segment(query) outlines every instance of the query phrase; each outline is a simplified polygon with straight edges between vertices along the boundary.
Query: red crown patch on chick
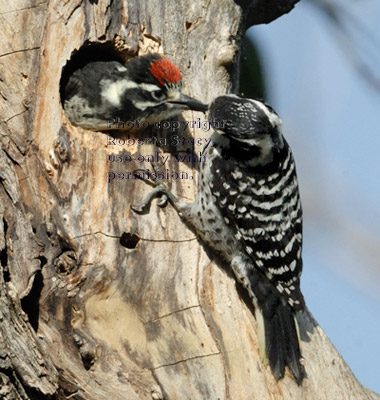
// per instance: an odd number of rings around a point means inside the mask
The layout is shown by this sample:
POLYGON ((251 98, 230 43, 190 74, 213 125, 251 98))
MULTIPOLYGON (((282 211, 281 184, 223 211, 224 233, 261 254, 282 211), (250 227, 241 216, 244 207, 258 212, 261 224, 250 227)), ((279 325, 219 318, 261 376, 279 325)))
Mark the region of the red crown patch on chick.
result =
POLYGON ((176 84, 182 80, 182 75, 178 67, 174 64, 168 59, 164 57, 154 60, 151 65, 151 72, 153 76, 157 79, 160 84, 164 86, 168 84, 176 84))

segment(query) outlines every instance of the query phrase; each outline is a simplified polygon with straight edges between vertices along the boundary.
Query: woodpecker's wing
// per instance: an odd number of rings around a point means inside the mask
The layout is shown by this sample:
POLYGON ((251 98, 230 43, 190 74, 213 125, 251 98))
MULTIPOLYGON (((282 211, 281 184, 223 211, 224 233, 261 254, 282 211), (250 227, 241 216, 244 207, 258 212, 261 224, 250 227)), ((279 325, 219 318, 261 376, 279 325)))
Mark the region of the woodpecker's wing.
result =
POLYGON ((285 297, 292 308, 301 311, 304 307, 304 301, 299 286, 299 278, 302 268, 301 248, 302 244, 302 213, 294 161, 289 146, 285 143, 281 153, 275 155, 272 165, 249 167, 246 162, 228 162, 223 158, 216 157, 212 162, 211 171, 214 178, 210 185, 217 205, 222 215, 238 242, 242 244, 243 249, 249 256, 257 268, 261 269, 283 297, 285 297))
POLYGON ((281 153, 275 155, 271 165, 256 167, 249 167, 246 160, 241 159, 242 155, 232 163, 222 157, 215 157, 211 162, 211 177, 210 188, 220 212, 236 239, 236 243, 246 255, 247 260, 242 259, 242 265, 232 265, 233 271, 256 303, 255 312, 259 328, 259 338, 260 353, 266 357, 277 380, 283 377, 286 364, 290 368, 299 386, 306 374, 300 361, 301 354, 293 308, 301 311, 304 307, 304 301, 299 286, 299 278, 302 267, 301 251, 302 239, 302 214, 294 162, 289 148, 286 143, 281 153))

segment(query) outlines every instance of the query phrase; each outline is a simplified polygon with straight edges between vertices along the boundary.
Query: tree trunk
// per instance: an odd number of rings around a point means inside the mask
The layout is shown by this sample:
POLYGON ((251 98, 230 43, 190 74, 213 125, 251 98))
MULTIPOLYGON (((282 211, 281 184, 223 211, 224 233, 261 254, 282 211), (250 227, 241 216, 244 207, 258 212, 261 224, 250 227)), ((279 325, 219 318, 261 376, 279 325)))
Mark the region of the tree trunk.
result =
MULTIPOLYGON (((63 69, 73 53, 87 43, 105 43, 116 48, 122 58, 153 52, 163 53, 179 65, 183 73, 187 94, 208 102, 220 94, 236 89, 240 42, 248 25, 271 21, 291 9, 296 1, 170 0, 165 1, 61 0, 18 0, 13 2, 1 1, 0 78, 1 111, 0 160, 0 333, 0 399, 84 399, 88 400, 181 399, 380 399, 362 387, 308 312, 300 318, 303 352, 308 379, 299 388, 290 376, 276 383, 269 369, 259 362, 255 319, 236 289, 234 280, 211 262, 193 235, 183 224, 170 206, 162 209, 153 204, 149 213, 140 216, 130 211, 130 205, 142 199, 151 187, 144 182, 127 178, 127 173, 149 164, 139 162, 138 155, 156 155, 158 151, 169 159, 162 169, 190 175, 169 180, 172 190, 182 198, 194 199, 197 162, 177 162, 173 156, 172 133, 165 130, 134 131, 130 139, 161 137, 161 149, 152 145, 108 145, 108 135, 73 127, 66 118, 60 100, 60 82, 63 69), (132 163, 111 163, 107 157, 120 154, 131 155, 132 163), (124 174, 124 179, 108 180, 110 171, 124 174)), ((181 138, 207 138, 210 132, 196 128, 173 132, 181 138)), ((202 146, 188 142, 176 148, 198 153, 202 146)), ((184 119, 198 122, 201 114, 187 113, 184 119)))

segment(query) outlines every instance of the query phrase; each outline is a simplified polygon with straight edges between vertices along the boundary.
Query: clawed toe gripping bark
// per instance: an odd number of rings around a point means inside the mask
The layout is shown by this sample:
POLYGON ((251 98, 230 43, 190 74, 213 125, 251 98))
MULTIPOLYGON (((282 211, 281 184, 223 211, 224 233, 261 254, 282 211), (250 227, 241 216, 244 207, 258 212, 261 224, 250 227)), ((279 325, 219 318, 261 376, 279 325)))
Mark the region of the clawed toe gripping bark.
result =
POLYGON ((136 204, 130 205, 131 209, 137 213, 142 213, 149 208, 151 203, 154 198, 161 195, 161 198, 158 203, 158 207, 165 207, 169 200, 175 204, 178 200, 171 192, 167 186, 162 182, 164 180, 160 177, 158 164, 155 162, 151 162, 152 167, 154 174, 150 174, 150 169, 138 169, 134 170, 134 174, 140 171, 148 173, 149 178, 149 182, 153 184, 156 187, 151 191, 149 192, 145 199, 140 202, 136 204))

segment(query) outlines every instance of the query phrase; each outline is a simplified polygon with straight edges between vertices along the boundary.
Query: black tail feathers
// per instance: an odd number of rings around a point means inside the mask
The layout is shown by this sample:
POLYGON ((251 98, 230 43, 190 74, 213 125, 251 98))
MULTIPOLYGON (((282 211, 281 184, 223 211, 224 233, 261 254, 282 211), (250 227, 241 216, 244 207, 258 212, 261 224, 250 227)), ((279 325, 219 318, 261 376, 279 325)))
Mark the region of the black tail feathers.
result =
MULTIPOLYGON (((234 272, 248 292, 255 305, 255 313, 259 330, 258 334, 260 355, 264 362, 269 365, 277 381, 283 377, 286 365, 290 369, 298 385, 301 385, 306 375, 305 370, 300 360, 302 359, 299 340, 297 323, 295 319, 296 312, 288 303, 286 297, 281 295, 270 280, 259 270, 254 267, 249 268, 249 260, 245 262, 241 258, 231 264, 234 272), (241 279, 242 272, 246 272, 246 279, 241 279), (240 265, 245 265, 243 269, 240 265)), ((300 311, 304 309, 304 302, 301 296, 302 303, 299 306, 300 311)))
POLYGON ((301 385, 305 375, 305 371, 303 366, 299 360, 302 358, 300 349, 298 333, 295 318, 295 313, 285 301, 276 293, 272 293, 262 304, 259 304, 263 319, 264 330, 263 335, 265 339, 265 353, 270 367, 277 381, 284 376, 285 367, 288 366, 292 372, 298 385, 301 385))

